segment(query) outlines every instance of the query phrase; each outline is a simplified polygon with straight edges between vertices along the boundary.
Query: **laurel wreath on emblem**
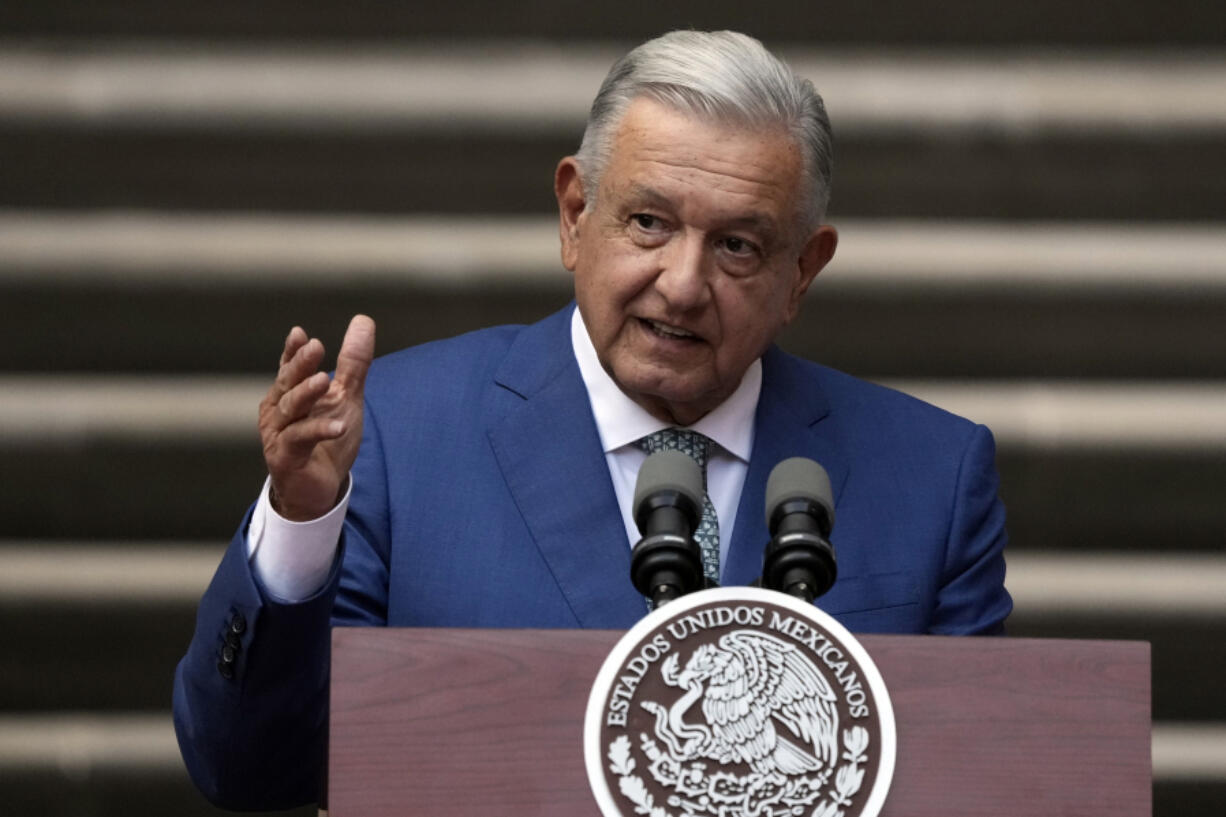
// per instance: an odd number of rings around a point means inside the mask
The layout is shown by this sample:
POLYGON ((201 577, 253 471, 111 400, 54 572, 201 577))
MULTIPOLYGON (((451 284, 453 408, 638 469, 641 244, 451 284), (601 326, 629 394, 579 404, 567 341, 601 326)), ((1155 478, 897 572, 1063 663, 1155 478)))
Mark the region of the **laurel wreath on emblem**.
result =
MULTIPOLYGON (((829 771, 819 775, 784 781, 773 779, 765 787, 760 775, 737 776, 721 772, 706 776, 700 763, 684 769, 676 761, 661 751, 647 734, 640 734, 643 751, 652 761, 649 771, 658 782, 673 789, 667 804, 681 809, 685 815, 755 814, 759 817, 795 817, 820 796, 829 779, 829 771), (739 810, 729 810, 739 804, 745 806, 739 810)), ((833 788, 808 817, 842 817, 863 783, 869 734, 862 726, 843 730, 843 765, 837 769, 833 788)), ((657 803, 640 776, 634 774, 636 762, 632 756, 630 739, 623 735, 613 741, 608 749, 609 770, 618 777, 619 792, 635 805, 635 812, 650 817, 678 817, 657 803)))

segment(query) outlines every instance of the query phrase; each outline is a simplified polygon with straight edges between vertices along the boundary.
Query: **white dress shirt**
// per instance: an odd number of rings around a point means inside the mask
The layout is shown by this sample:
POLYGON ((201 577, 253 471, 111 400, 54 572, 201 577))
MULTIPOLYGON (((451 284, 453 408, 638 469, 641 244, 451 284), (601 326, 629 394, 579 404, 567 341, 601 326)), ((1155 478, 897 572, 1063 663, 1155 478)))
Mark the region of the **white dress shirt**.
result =
MULTIPOLYGON (((324 585, 334 560, 352 487, 352 477, 349 488, 335 508, 320 519, 304 522, 287 521, 271 507, 269 496, 270 484, 267 479, 254 510, 247 536, 248 554, 254 571, 266 591, 281 601, 299 601, 310 597, 324 585)), ((638 439, 670 425, 656 418, 623 393, 602 366, 577 309, 572 314, 572 346, 589 398, 630 546, 641 538, 633 518, 633 495, 638 472, 647 455, 637 444, 638 439)), ((707 491, 718 516, 720 534, 721 567, 727 563, 727 552, 753 444, 753 422, 761 386, 761 362, 753 361, 733 395, 690 427, 714 441, 707 465, 707 491)))
MULTIPOLYGON (((588 394, 618 502, 631 546, 641 538, 633 517, 633 498, 638 471, 648 455, 636 444, 643 437, 671 425, 653 416, 623 393, 603 367, 577 309, 572 314, 572 344, 588 394)), ((707 492, 716 511, 720 534, 721 567, 727 563, 727 552, 753 443, 753 422, 761 386, 761 362, 755 359, 731 396, 689 428, 703 434, 715 442, 708 459, 707 492)))

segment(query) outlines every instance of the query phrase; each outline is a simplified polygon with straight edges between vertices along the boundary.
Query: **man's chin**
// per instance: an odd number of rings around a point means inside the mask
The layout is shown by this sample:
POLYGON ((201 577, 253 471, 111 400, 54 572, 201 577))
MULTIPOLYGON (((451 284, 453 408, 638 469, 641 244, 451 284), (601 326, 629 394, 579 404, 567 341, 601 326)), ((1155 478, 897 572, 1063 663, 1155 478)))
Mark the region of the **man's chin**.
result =
POLYGON ((695 387, 687 387, 678 377, 671 379, 652 378, 649 382, 640 381, 628 387, 625 383, 615 380, 624 393, 655 417, 679 425, 690 425, 706 414, 722 401, 722 397, 713 397, 711 391, 695 387))

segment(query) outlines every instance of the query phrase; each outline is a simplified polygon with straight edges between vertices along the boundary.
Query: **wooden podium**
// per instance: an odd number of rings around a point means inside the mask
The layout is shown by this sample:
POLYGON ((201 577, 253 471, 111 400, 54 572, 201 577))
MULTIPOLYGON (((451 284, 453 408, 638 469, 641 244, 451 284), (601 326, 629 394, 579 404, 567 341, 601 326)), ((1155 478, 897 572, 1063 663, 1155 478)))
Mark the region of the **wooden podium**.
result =
MULTIPOLYGON (((485 817, 600 817, 584 767, 582 732, 588 693, 604 658, 623 633, 610 631, 337 628, 333 634, 328 803, 330 817, 393 815, 481 815, 485 817)), ((1150 655, 1147 643, 920 636, 861 636, 889 688, 897 724, 897 766, 882 817, 1036 817, 1071 816, 1150 817, 1152 809, 1150 733, 1150 655)))

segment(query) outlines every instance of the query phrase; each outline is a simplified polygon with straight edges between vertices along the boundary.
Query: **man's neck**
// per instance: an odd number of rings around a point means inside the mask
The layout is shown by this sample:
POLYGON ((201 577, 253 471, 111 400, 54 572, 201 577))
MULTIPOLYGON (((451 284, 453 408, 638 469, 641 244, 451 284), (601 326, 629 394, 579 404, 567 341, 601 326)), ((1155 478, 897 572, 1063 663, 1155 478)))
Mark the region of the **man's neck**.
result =
POLYGON ((663 428, 676 425, 692 428, 711 438, 733 455, 747 461, 752 449, 753 423, 761 387, 761 362, 756 360, 749 368, 735 391, 715 408, 690 422, 677 422, 683 418, 653 412, 633 400, 621 390, 601 364, 577 308, 572 315, 571 337, 573 349, 589 398, 604 450, 608 452, 663 428))

